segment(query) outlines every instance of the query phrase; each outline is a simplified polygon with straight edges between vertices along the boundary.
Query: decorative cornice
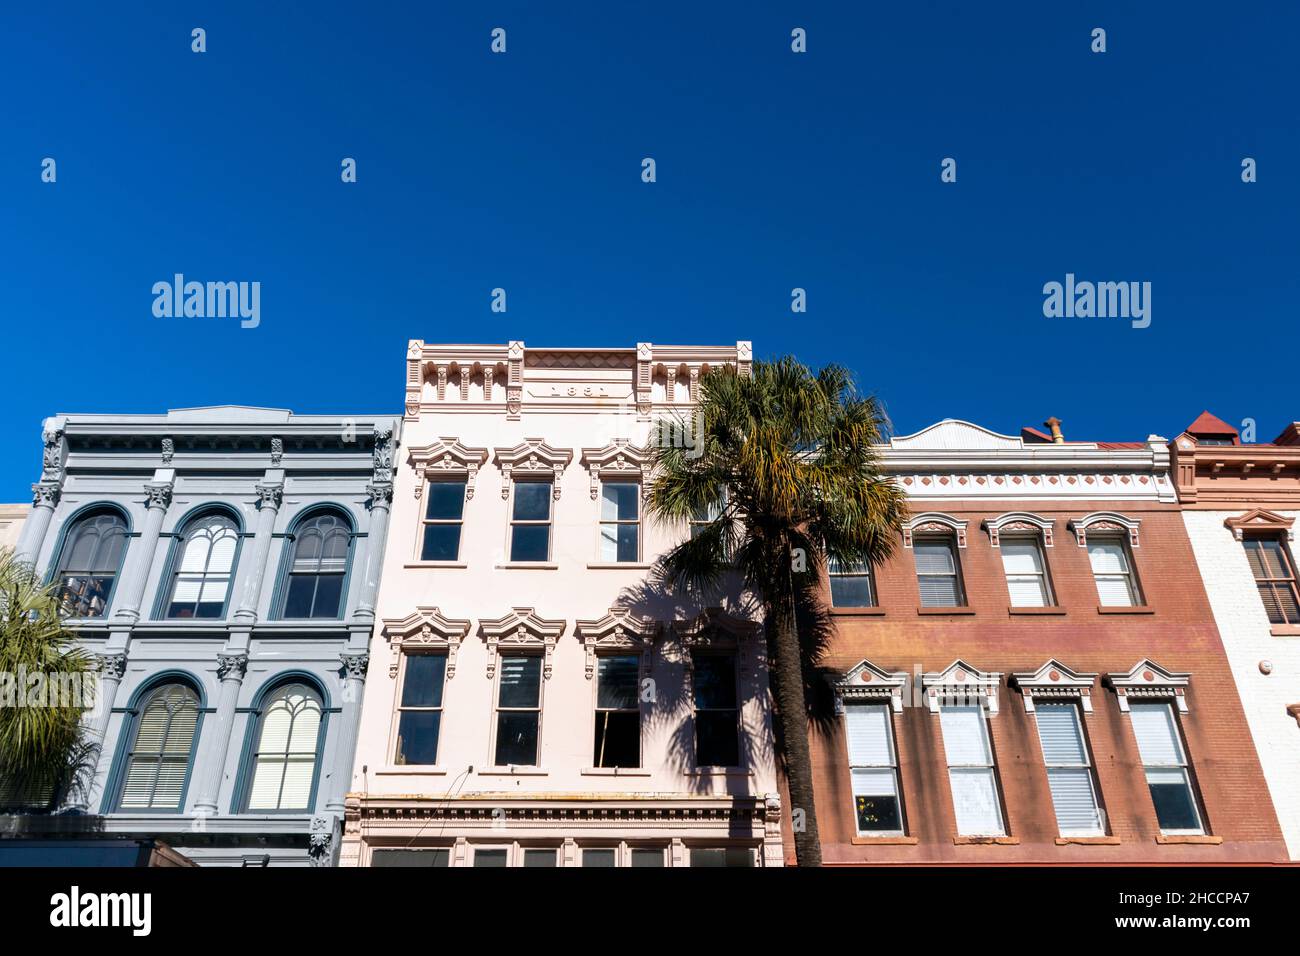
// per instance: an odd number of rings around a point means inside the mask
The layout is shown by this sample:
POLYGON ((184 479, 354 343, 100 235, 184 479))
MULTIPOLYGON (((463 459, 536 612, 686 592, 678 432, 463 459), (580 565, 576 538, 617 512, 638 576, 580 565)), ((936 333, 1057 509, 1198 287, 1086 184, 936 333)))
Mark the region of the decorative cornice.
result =
POLYGON ((643 497, 649 493, 649 470, 653 459, 648 449, 631 444, 628 439, 617 438, 601 448, 583 448, 581 454, 581 464, 588 469, 590 477, 590 495, 593 501, 598 498, 601 479, 635 476, 641 485, 643 497))
POLYGON ((889 703, 893 712, 901 713, 903 708, 903 692, 909 682, 909 675, 905 671, 889 672, 864 659, 838 679, 832 681, 832 688, 834 692, 837 712, 841 712, 845 703, 889 703))
POLYGON ((1242 541, 1246 532, 1261 532, 1282 535, 1289 541, 1294 540, 1294 519, 1268 510, 1255 509, 1241 515, 1227 518, 1224 523, 1227 528, 1233 532, 1234 538, 1238 541, 1242 541))
POLYGON ((967 529, 968 521, 947 514, 935 512, 927 512, 912 516, 902 527, 903 544, 908 550, 913 547, 914 536, 928 534, 954 534, 959 549, 965 549, 967 544, 967 529))
POLYGON ((559 500, 561 493, 561 480, 564 470, 573 459, 572 449, 556 449, 540 438, 531 438, 511 448, 495 448, 495 460, 501 472, 502 483, 501 494, 503 499, 508 499, 512 480, 520 475, 543 475, 549 472, 553 482, 553 499, 559 500))
POLYGON ((1012 683, 1021 689, 1026 712, 1033 713, 1035 699, 1055 700, 1060 699, 1078 699, 1085 713, 1092 713, 1091 692, 1098 673, 1077 672, 1051 658, 1034 672, 1012 673, 1012 683))
POLYGON ((984 519, 983 526, 989 535, 991 547, 999 548, 1002 533, 1032 534, 1040 536, 1046 549, 1053 547, 1053 531, 1055 520, 1043 517, 1027 512, 1008 512, 994 518, 984 519))
POLYGON ((1149 659, 1143 659, 1127 672, 1106 674, 1106 682, 1116 690, 1120 712, 1129 713, 1129 698, 1173 699, 1179 711, 1185 714, 1188 710, 1186 689, 1190 682, 1190 673, 1171 672, 1149 659))
POLYGON ((469 501, 473 498, 477 473, 488 457, 488 449, 464 446, 457 438, 443 437, 428 445, 408 448, 408 461, 421 477, 415 484, 415 497, 420 498, 425 482, 441 476, 450 477, 464 477, 466 482, 465 498, 469 501))
POLYGON ((1135 548, 1140 545, 1139 536, 1140 520, 1131 518, 1115 512, 1094 512, 1082 517, 1069 520, 1069 527, 1074 532, 1079 547, 1086 547, 1088 533, 1127 534, 1131 546, 1135 548))
POLYGON ((706 609, 692 619, 673 621, 672 628, 682 644, 689 647, 723 644, 732 644, 757 637, 762 633, 763 624, 730 614, 718 607, 706 609))
POLYGON ((566 627, 564 620, 553 620, 540 618, 532 607, 516 607, 508 614, 495 620, 480 620, 478 629, 488 648, 487 676, 490 680, 495 676, 499 649, 515 649, 540 648, 543 652, 543 679, 549 679, 552 673, 552 662, 554 646, 566 627))
POLYGON ((404 647, 441 648, 447 650, 446 678, 455 677, 457 652, 461 643, 469 632, 471 625, 469 620, 452 619, 444 616, 437 606, 420 606, 412 613, 401 619, 382 619, 382 633, 388 639, 392 653, 389 672, 390 677, 396 678, 401 653, 404 647))
POLYGON ((594 620, 576 620, 575 634, 583 643, 585 650, 585 677, 591 680, 595 674, 597 652, 604 650, 622 650, 635 651, 643 654, 651 648, 661 628, 659 623, 647 616, 635 614, 627 608, 613 606, 602 618, 594 620))
POLYGON ((958 659, 942 671, 922 674, 922 684, 928 708, 932 713, 938 713, 940 704, 947 701, 980 702, 986 706, 990 715, 997 715, 999 708, 999 692, 1003 675, 999 672, 984 672, 958 659))
MULTIPOLYGON (((175 451, 175 443, 173 438, 169 437, 163 437, 160 444, 161 450, 161 463, 164 465, 169 465, 173 463, 175 451)), ((272 464, 277 464, 274 453, 272 459, 272 464)))

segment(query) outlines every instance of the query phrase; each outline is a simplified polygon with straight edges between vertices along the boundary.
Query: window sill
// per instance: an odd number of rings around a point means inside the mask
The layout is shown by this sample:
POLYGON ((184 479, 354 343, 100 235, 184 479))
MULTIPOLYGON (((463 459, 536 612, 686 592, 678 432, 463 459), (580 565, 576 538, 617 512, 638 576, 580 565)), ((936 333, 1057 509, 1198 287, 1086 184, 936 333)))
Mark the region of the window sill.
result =
POLYGON ((1286 636, 1300 636, 1300 625, 1270 625, 1270 635, 1279 637, 1286 636))
POLYGON ((587 564, 587 569, 600 570, 647 570, 654 567, 653 563, 639 562, 593 562, 587 564))
POLYGON ((1068 836, 1056 838, 1055 844, 1059 846, 1074 845, 1121 845, 1120 838, 1113 836, 1068 836))
POLYGON ((966 606, 950 607, 922 607, 918 606, 917 611, 918 615, 925 616, 949 616, 953 615, 972 616, 976 613, 974 609, 966 606))
POLYGON ((447 770, 443 766, 433 765, 394 765, 375 770, 375 776, 442 776, 447 774, 447 770))
POLYGON ((1142 614, 1147 615, 1155 613, 1155 609, 1151 606, 1147 605, 1137 605, 1133 606, 1098 606, 1097 610, 1099 614, 1142 614))
POLYGON ((455 569, 463 569, 467 568, 467 563, 462 562, 440 561, 416 561, 403 564, 403 568, 432 568, 455 569))
POLYGON ((859 836, 852 838, 851 845, 918 845, 919 837, 912 837, 901 835, 892 835, 890 836, 859 836))
POLYGON ((1010 836, 958 836, 953 838, 954 845, 1020 845, 1019 837, 1010 836))
POLYGON ((581 769, 580 775, 585 776, 647 777, 652 777, 652 771, 641 768, 603 768, 591 767, 581 769))
POLYGON ((559 565, 555 563, 545 562, 506 562, 495 565, 495 569, 546 570, 553 570, 558 569, 559 565))
POLYGON ((1157 834, 1155 840, 1156 844, 1173 845, 1220 845, 1224 842, 1221 836, 1183 834, 1157 834))
POLYGON ((538 767, 524 766, 491 766, 478 769, 476 773, 480 776, 549 776, 549 771, 538 767))
POLYGON ((829 610, 832 616, 854 617, 861 616, 884 616, 886 612, 885 608, 872 606, 873 607, 833 607, 829 610))
POLYGON ((1034 606, 1020 607, 1013 606, 1008 608, 1008 612, 1010 616, 1024 615, 1043 616, 1041 615, 1054 616, 1064 616, 1067 612, 1065 608, 1060 606, 1052 606, 1038 607, 1034 606))
POLYGON ((740 767, 708 766, 695 768, 687 772, 687 776, 712 777, 748 777, 753 775, 748 768, 740 767))

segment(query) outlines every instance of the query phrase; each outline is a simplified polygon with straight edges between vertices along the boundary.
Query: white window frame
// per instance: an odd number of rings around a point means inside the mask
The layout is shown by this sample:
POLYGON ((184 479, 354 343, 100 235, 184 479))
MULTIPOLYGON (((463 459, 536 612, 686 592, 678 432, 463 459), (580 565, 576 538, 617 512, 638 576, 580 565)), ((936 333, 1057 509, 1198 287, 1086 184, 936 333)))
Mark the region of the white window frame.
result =
POLYGON ((945 763, 948 771, 950 795, 953 803, 954 819, 959 837, 974 838, 1002 838, 1008 835, 1002 804, 1002 792, 988 724, 988 713, 982 703, 970 703, 956 704, 940 702, 939 709, 941 736, 944 740, 945 763), (970 833, 962 832, 961 822, 958 818, 956 792, 953 786, 953 773, 963 774, 982 771, 988 774, 993 784, 994 801, 998 822, 998 832, 970 833), (948 747, 942 724, 944 710, 973 710, 980 715, 980 726, 986 762, 967 764, 953 764, 948 755, 948 747))
POLYGON ((1007 587, 1010 606, 1014 608, 1049 608, 1057 605, 1047 565, 1046 551, 1040 534, 1017 534, 1000 535, 999 550, 1002 556, 1004 577, 1007 587), (1040 571, 1035 573, 1011 572, 1006 566, 1007 546, 1030 545, 1036 550, 1040 571), (1017 604, 1011 587, 1013 579, 1019 580, 1037 580, 1042 598, 1042 604, 1017 604))
POLYGON ((1172 764, 1147 764, 1141 754, 1141 747, 1136 726, 1133 727, 1134 739, 1138 746, 1145 784, 1150 788, 1149 771, 1179 771, 1191 802, 1198 824, 1196 828, 1160 829, 1161 835, 1176 836, 1204 836, 1208 833, 1198 791, 1192 782, 1187 754, 1177 710, 1171 700, 1151 699, 1129 703, 1130 717, 1133 708, 1161 707, 1165 709, 1169 717, 1173 732, 1173 741, 1177 750, 1177 762, 1172 764))
POLYGON ((544 703, 546 679, 546 660, 543 654, 527 649, 513 648, 497 649, 493 698, 493 716, 491 737, 489 742, 490 752, 489 765, 493 767, 515 766, 537 768, 542 767, 542 742, 544 703), (535 762, 531 764, 505 765, 496 763, 500 713, 530 713, 535 711, 537 715, 537 725, 535 753, 535 762), (501 707, 500 696, 504 670, 504 659, 514 657, 537 657, 539 666, 538 677, 538 699, 535 707, 501 707))
POLYGON ((545 564, 550 562, 555 551, 555 531, 554 527, 555 511, 555 479, 549 476, 540 478, 530 478, 522 477, 513 479, 510 487, 509 518, 507 533, 507 562, 513 564, 545 564), (516 494, 521 484, 535 484, 548 486, 550 492, 546 497, 548 508, 546 519, 516 519, 514 515, 516 494), (514 530, 517 526, 530 527, 547 527, 547 550, 546 557, 542 559, 516 559, 513 548, 514 530))
MULTIPOLYGON (((1057 811, 1058 829, 1061 837, 1094 837, 1106 835, 1105 814, 1100 804, 1097 784, 1091 758, 1091 748, 1080 706, 1073 699, 1036 702, 1034 713, 1035 725, 1046 772, 1049 779, 1049 796, 1051 792, 1050 780, 1053 770, 1085 771, 1087 777, 1096 823, 1092 829, 1067 831, 1060 828, 1059 813, 1057 811), (1043 711, 1058 708, 1069 708, 1082 746, 1084 762, 1080 764, 1063 764, 1049 763, 1046 750, 1043 746, 1042 731, 1039 723, 1043 711)), ((1057 810, 1053 796, 1054 813, 1057 810)))
MULTIPOLYGON (((844 721, 845 743, 850 775, 850 790, 853 801, 853 815, 856 834, 860 837, 893 837, 906 835, 906 823, 901 796, 901 785, 896 744, 896 734, 893 722, 893 708, 889 702, 845 702, 844 707, 844 721), (898 829, 882 830, 863 830, 858 827, 856 802, 858 795, 854 770, 889 771, 892 775, 899 825, 898 829), (854 762, 849 732, 849 714, 856 709, 866 710, 875 707, 883 711, 886 724, 886 742, 890 760, 889 764, 858 764, 854 762)), ((880 794, 862 794, 866 796, 880 796, 880 794)))
POLYGON ((1092 566, 1090 550, 1088 553, 1090 569, 1098 595, 1099 604, 1104 607, 1142 607, 1145 599, 1135 571, 1131 546, 1128 540, 1123 534, 1109 532, 1090 534, 1085 549, 1094 543, 1110 543, 1117 544, 1125 566, 1124 572, 1099 574, 1092 566), (1122 579, 1126 584, 1129 596, 1129 604, 1105 604, 1099 582, 1103 579, 1122 579))
POLYGON ((460 561, 465 539, 465 510, 471 485, 469 477, 464 474, 449 474, 430 477, 425 480, 419 506, 419 529, 416 537, 414 561, 427 563, 455 563, 460 561), (460 526, 456 556, 448 559, 426 559, 423 555, 425 529, 431 525, 454 525, 460 526), (431 491, 432 487, 438 484, 462 484, 460 519, 431 519, 427 517, 428 503, 432 496, 431 491))

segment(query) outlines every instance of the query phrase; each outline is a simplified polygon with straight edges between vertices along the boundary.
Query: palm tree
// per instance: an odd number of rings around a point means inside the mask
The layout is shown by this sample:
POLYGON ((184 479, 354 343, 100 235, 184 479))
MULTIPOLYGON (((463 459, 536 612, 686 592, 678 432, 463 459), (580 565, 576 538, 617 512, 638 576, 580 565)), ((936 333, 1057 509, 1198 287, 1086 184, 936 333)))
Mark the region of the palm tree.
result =
POLYGON ((12 809, 46 810, 55 807, 86 786, 94 747, 82 738, 83 697, 79 693, 94 681, 90 655, 75 644, 75 636, 64 624, 61 601, 56 587, 44 584, 31 565, 16 560, 12 552, 0 549, 0 801, 12 809), (80 699, 67 699, 73 693, 80 699))
POLYGON ((660 422, 653 452, 654 470, 648 512, 663 522, 693 521, 693 534, 660 559, 664 578, 691 594, 710 595, 729 573, 738 573, 760 601, 766 618, 770 677, 778 718, 778 744, 793 810, 802 810, 803 825, 794 827, 795 849, 799 866, 819 866, 821 861, 809 752, 809 684, 817 651, 811 627, 800 628, 802 601, 821 592, 816 585, 828 560, 847 566, 875 565, 891 553, 906 515, 905 497, 896 485, 882 476, 875 447, 887 429, 883 410, 874 398, 856 396, 849 372, 833 364, 815 374, 790 356, 771 362, 756 362, 749 377, 725 366, 702 375, 694 423, 660 422))

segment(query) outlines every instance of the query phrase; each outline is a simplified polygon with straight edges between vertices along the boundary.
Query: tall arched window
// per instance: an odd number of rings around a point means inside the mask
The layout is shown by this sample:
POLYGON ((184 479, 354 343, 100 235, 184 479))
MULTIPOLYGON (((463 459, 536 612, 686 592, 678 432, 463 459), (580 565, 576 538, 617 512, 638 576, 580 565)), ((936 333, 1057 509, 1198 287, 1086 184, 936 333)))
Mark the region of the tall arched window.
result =
POLYGON ((170 618, 220 618, 224 616, 232 581, 238 531, 235 521, 225 514, 212 513, 196 517, 186 525, 180 546, 180 552, 174 563, 173 578, 165 617, 170 618))
POLYGON ((127 541, 127 526, 124 517, 116 510, 99 510, 90 512, 77 519, 69 531, 62 549, 56 573, 56 580, 65 611, 69 616, 87 618, 105 616, 112 590, 121 569, 127 541))
POLYGON ((342 611, 344 584, 352 535, 350 525, 343 516, 332 511, 314 516, 303 522, 294 535, 280 617, 288 619, 338 618, 342 611))
POLYGON ((323 709, 320 694, 305 683, 290 683, 277 688, 267 695, 259 712, 245 807, 246 811, 308 810, 311 806, 314 794, 323 709))
POLYGON ((141 704, 134 719, 130 748, 126 755, 126 767, 118 805, 120 810, 181 810, 191 768, 199 714, 199 698, 194 689, 186 684, 174 682, 165 684, 150 692, 141 704))

